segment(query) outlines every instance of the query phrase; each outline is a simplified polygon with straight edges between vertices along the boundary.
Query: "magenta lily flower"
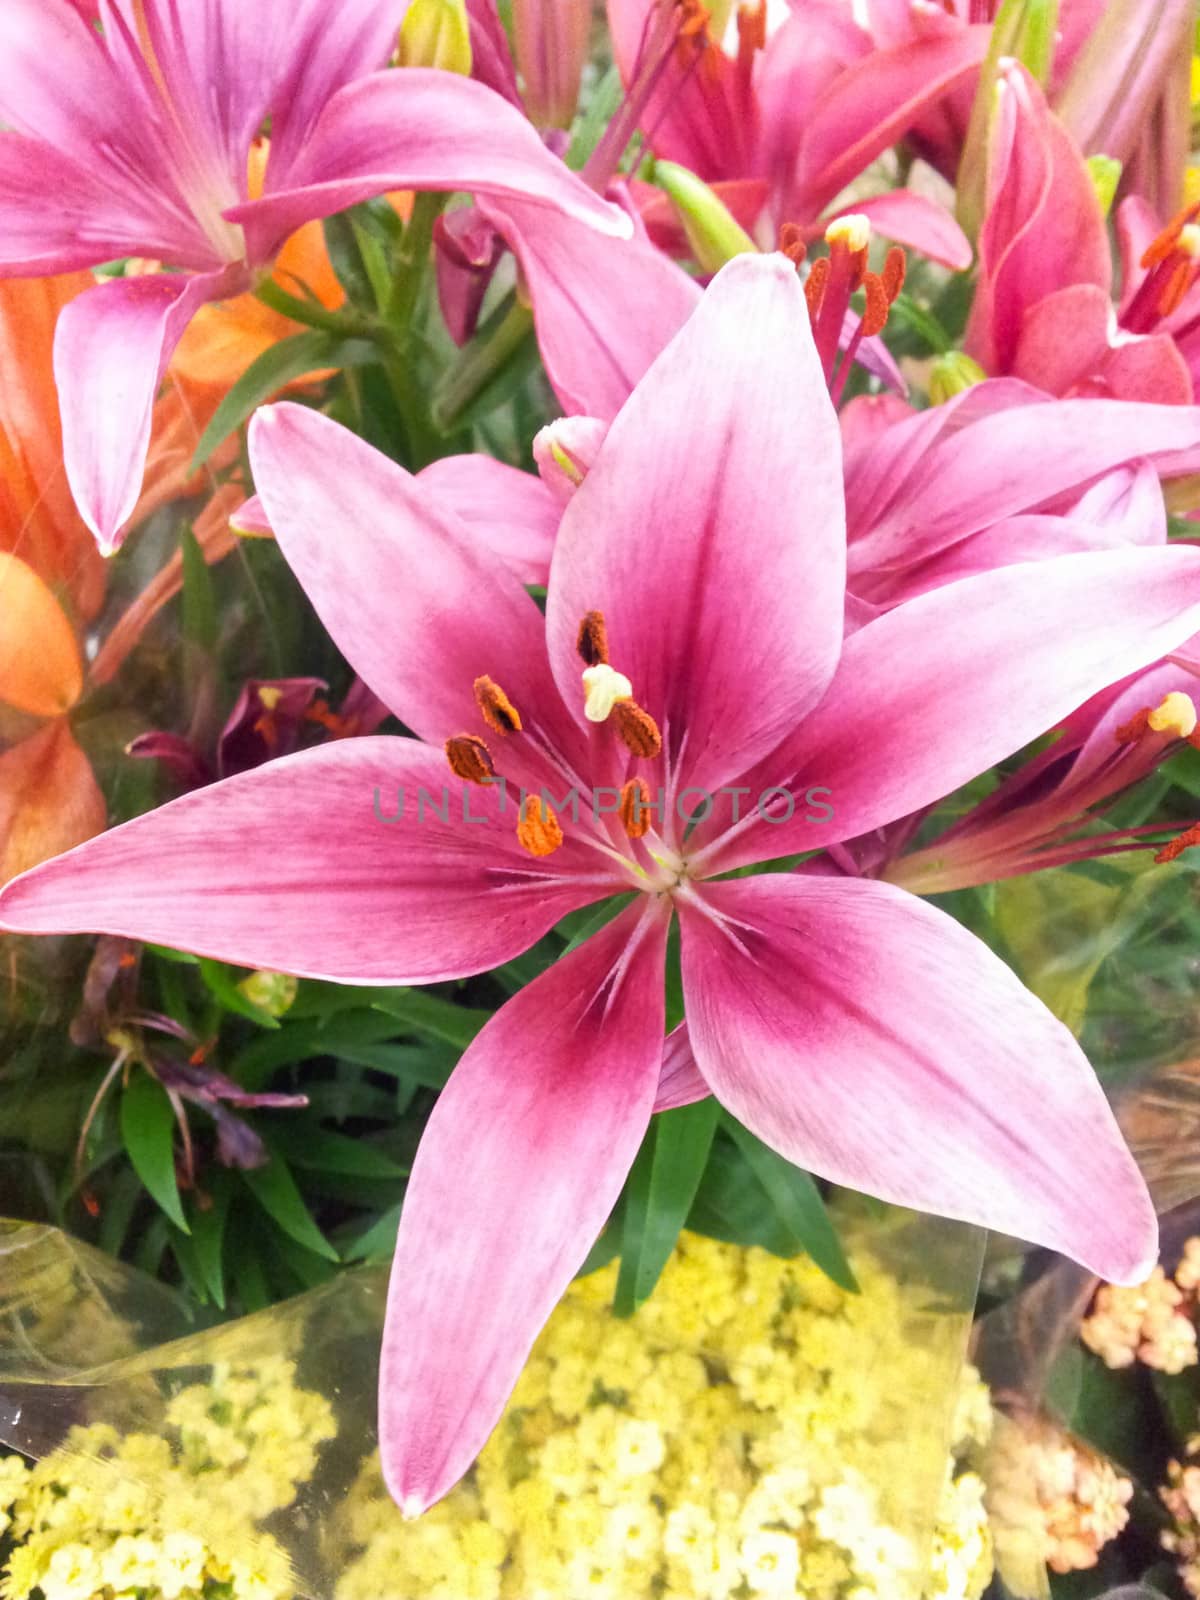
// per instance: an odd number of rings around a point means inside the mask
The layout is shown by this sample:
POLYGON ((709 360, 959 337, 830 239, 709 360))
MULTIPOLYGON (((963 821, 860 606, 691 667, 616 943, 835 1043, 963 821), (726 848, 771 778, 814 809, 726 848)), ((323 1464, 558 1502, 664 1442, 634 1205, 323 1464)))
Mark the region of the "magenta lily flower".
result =
POLYGON ((1175 655, 1098 694, 1066 720, 1055 743, 1020 766, 988 796, 920 850, 905 850, 921 819, 909 818, 895 837, 861 842, 851 855, 859 870, 869 870, 918 893, 931 894, 1140 848, 1156 847, 1156 860, 1167 863, 1200 840, 1200 826, 1179 829, 1164 841, 1162 823, 1123 828, 1103 824, 1102 807, 1117 795, 1145 778, 1186 743, 1200 747, 1195 696, 1200 693, 1195 669, 1175 655))
POLYGON ((845 470, 848 548, 848 587, 859 606, 882 611, 969 573, 1082 551, 1164 543, 1167 529, 1159 472, 1187 468, 1200 442, 1200 408, 1097 398, 1053 400, 1024 384, 1004 378, 977 385, 940 406, 863 429, 856 413, 879 402, 853 402, 846 412, 845 470))
POLYGON ((610 1213, 658 1099, 664 1056, 664 959, 669 923, 678 915, 690 1042, 703 1084, 773 1148, 815 1172, 893 1200, 998 1227, 1071 1253, 1113 1281, 1137 1281, 1156 1257, 1154 1209, 1091 1070, 1073 1038, 983 944, 941 912, 890 884, 787 873, 721 878, 729 869, 852 837, 928 804, 1057 722, 1114 677, 1146 666, 1200 627, 1200 550, 1160 548, 1073 555, 966 578, 897 608, 844 641, 845 534, 838 433, 799 281, 786 258, 745 256, 727 266, 617 416, 559 528, 544 617, 516 576, 477 547, 465 525, 401 468, 315 412, 285 404, 260 412, 250 430, 255 480, 280 545, 337 644, 417 738, 357 738, 284 758, 179 799, 17 879, 0 894, 0 927, 29 932, 107 930, 255 965, 359 983, 432 982, 484 970, 518 955, 573 909, 622 893, 633 902, 506 1004, 463 1056, 428 1123, 404 1203, 384 1341, 380 1409, 384 1471, 401 1508, 417 1514, 461 1477, 495 1424, 536 1335, 610 1213))
MULTIPOLYGON (((854 399, 841 414, 847 533, 847 622, 855 626, 952 580, 1018 563, 1077 553, 1165 543, 1168 525, 1158 471, 1189 470, 1200 443, 1200 408, 1101 399, 1056 401, 1020 382, 1006 379, 981 383, 936 407, 915 413, 894 395, 854 399)), ((607 425, 599 418, 576 417, 549 424, 534 441, 534 455, 549 491, 565 504, 586 476, 603 443, 607 425)))
MULTIPOLYGON (((1196 258, 1187 251, 1196 233, 1195 253, 1200 256, 1200 230, 1183 231, 1186 217, 1164 235, 1155 256, 1155 273, 1137 297, 1133 290, 1143 282, 1141 256, 1154 242, 1152 235, 1131 260, 1126 245, 1125 302, 1119 324, 1112 305, 1112 265, 1104 218, 1080 149, 1047 104, 1039 86, 1023 67, 1011 62, 1001 71, 989 147, 986 210, 979 238, 979 281, 966 336, 966 349, 990 374, 1013 374, 1054 395, 1089 394, 1184 405, 1193 399, 1192 378, 1170 332, 1186 324, 1186 316, 1170 322, 1196 275, 1196 258)), ((1140 233, 1141 211, 1128 221, 1140 233)))
MULTIPOLYGON (((738 7, 725 38, 714 38, 704 8, 666 0, 607 0, 614 52, 634 108, 656 154, 680 163, 710 183, 760 181, 762 226, 773 243, 780 225, 791 222, 816 239, 838 211, 835 199, 942 97, 974 77, 988 45, 988 29, 980 27, 937 28, 892 50, 875 48, 869 34, 852 19, 849 6, 823 3, 796 5, 776 29, 769 30, 766 2, 738 7), (685 37, 677 42, 667 21, 673 16, 685 37)), ((914 190, 898 189, 873 197, 856 197, 852 210, 867 215, 881 233, 957 270, 971 264, 970 244, 946 209, 914 190)))
POLYGON ((155 393, 175 344, 200 304, 244 291, 264 272, 286 237, 302 224, 397 187, 520 196, 605 234, 628 235, 628 220, 593 194, 550 153, 521 114, 491 91, 458 75, 422 70, 384 71, 404 7, 398 0, 293 0, 249 7, 240 0, 99 0, 100 32, 67 0, 7 0, 0 12, 0 158, 0 274, 53 274, 127 256, 149 257, 186 270, 110 280, 76 299, 58 321, 55 349, 67 475, 80 509, 105 552, 115 548, 140 491, 155 393), (248 193, 248 154, 270 118, 270 154, 262 196, 248 193))

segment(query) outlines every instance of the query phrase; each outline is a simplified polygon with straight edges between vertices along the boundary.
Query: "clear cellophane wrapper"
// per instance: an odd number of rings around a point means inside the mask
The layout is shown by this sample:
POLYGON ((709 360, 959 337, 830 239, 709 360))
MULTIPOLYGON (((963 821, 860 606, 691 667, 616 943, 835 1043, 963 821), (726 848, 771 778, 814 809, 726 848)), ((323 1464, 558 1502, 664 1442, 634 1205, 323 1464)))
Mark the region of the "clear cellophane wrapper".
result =
POLYGON ((309 1600, 573 1600, 602 1596, 719 1600, 753 1593, 837 1600, 849 1592, 906 1600, 953 1592, 946 1564, 991 1569, 984 1520, 965 1516, 968 1462, 986 1434, 986 1393, 964 1379, 964 1359, 983 1239, 974 1229, 851 1201, 838 1214, 860 1292, 839 1290, 812 1264, 685 1233, 654 1294, 631 1319, 611 1315, 614 1266, 575 1281, 533 1350, 509 1407, 471 1474, 417 1521, 405 1522, 383 1488, 375 1429, 377 1361, 387 1279, 382 1268, 351 1269, 323 1287, 257 1314, 197 1331, 174 1292, 46 1225, 0 1224, 0 1442, 35 1463, 0 1462, 0 1551, 6 1600, 140 1594, 165 1600, 305 1597, 309 1600), (948 1496, 962 1499, 945 1534, 948 1496))

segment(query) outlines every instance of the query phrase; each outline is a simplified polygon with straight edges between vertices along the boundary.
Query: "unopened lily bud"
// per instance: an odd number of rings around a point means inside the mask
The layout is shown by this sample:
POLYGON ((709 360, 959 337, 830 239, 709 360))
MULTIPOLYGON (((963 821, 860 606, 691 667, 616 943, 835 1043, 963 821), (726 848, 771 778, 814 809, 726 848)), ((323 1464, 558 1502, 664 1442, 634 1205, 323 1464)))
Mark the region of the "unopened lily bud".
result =
POLYGON ((290 1009, 296 998, 299 983, 295 976, 264 970, 255 970, 238 983, 237 987, 247 1000, 272 1017, 280 1018, 290 1009))
POLYGON ((533 456, 542 480, 562 504, 566 504, 580 485, 594 461, 607 432, 607 423, 597 418, 571 417, 557 420, 540 429, 533 441, 533 456))
POLYGON ((1086 164, 1103 216, 1107 217, 1112 206, 1122 173, 1122 163, 1102 154, 1086 157, 1086 164))
POLYGON ((737 255, 757 252, 757 247, 713 190, 687 169, 672 162, 657 161, 654 168, 654 181, 670 199, 683 228, 694 257, 702 272, 713 274, 737 255))
POLYGON ((435 68, 466 75, 471 73, 472 59, 468 20, 464 0, 412 0, 401 26, 399 40, 399 61, 401 66, 435 68))
POLYGON ((1043 85, 1047 82, 1052 64, 1060 0, 1002 0, 994 21, 990 45, 981 69, 957 176, 957 219, 970 238, 976 238, 986 203, 988 150, 996 103, 996 90, 1003 71, 1012 62, 1019 62, 1043 85))
POLYGON ((950 351, 936 359, 930 371, 928 390, 931 404, 941 405, 954 396, 984 381, 987 373, 970 357, 961 351, 950 351))
POLYGON ((512 15, 516 61, 522 82, 524 104, 530 120, 539 128, 569 128, 576 110, 584 65, 587 59, 591 21, 591 0, 513 0, 512 15))

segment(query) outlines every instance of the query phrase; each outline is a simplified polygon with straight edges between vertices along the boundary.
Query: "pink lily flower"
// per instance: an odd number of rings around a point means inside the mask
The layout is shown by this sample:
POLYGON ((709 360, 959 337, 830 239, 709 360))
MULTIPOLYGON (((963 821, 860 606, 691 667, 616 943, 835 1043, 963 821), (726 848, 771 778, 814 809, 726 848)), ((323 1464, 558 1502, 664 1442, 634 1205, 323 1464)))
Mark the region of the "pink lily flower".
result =
POLYGON ((1200 387, 1200 239, 1200 205, 1188 205, 1164 225, 1147 202, 1133 194, 1117 207, 1116 228, 1122 268, 1122 292, 1117 315, 1118 337, 1132 344, 1143 342, 1147 344, 1168 341, 1186 372, 1186 386, 1181 378, 1180 389, 1186 388, 1190 399, 1200 387))
MULTIPOLYGON (((1085 155, 1105 154, 1124 163, 1128 179, 1161 174, 1166 186, 1177 185, 1187 155, 1189 30, 1193 13, 1188 0, 1061 0, 1047 87, 1049 102, 1085 155)), ((933 38, 951 38, 981 24, 991 27, 999 10, 999 0, 941 0, 938 5, 913 4, 910 0, 865 0, 863 25, 878 51, 892 51, 933 38)), ((907 136, 913 149, 954 182, 961 157, 978 80, 973 77, 952 86, 923 112, 907 136)))
POLYGON ((413 1169, 399 1235, 384 1344, 380 1418, 385 1475, 403 1510, 418 1514, 462 1476, 496 1422, 537 1333, 612 1209, 656 1103, 663 1060, 665 936, 678 914, 691 1044, 705 1085, 774 1149, 818 1173, 887 1198, 992 1225, 1067 1251, 1114 1281, 1137 1281, 1155 1258, 1156 1224, 1148 1195, 1078 1044, 987 948, 941 912, 889 884, 778 874, 717 881, 730 868, 854 836, 928 804, 1061 719, 1116 675, 1144 668, 1200 626, 1200 550, 1164 548, 1072 555, 971 577, 899 607, 843 642, 845 544, 838 433, 799 281, 786 258, 743 256, 729 265, 623 407, 562 519, 543 616, 516 577, 478 552, 467 530, 401 468, 315 412, 285 404, 258 413, 250 435, 255 478, 280 545, 337 644, 417 738, 359 738, 284 758, 172 802, 12 882, 0 896, 0 927, 31 932, 110 930, 258 966, 357 982, 431 982, 484 970, 518 955, 572 909, 627 892, 633 903, 513 998, 468 1048, 432 1114, 413 1169), (529 791, 517 810, 497 779, 529 791))
POLYGON ((382 71, 395 41, 402 4, 344 0, 332 11, 322 0, 251 7, 227 0, 100 0, 100 32, 67 0, 8 0, 0 16, 0 192, 0 272, 13 276, 55 273, 134 254, 186 269, 110 280, 77 299, 59 318, 55 350, 67 474, 79 507, 106 553, 116 548, 140 490, 153 400, 172 350, 198 306, 247 289, 298 226, 391 189, 412 188, 518 195, 549 212, 560 210, 598 233, 627 234, 629 224, 553 157, 524 118, 491 91, 457 75, 422 70, 382 71), (270 117, 271 147, 263 193, 252 199, 247 185, 250 149, 270 117))
MULTIPOLYGON (((1039 86, 1023 67, 1011 62, 1001 71, 990 141, 986 209, 979 240, 979 280, 964 347, 990 374, 1012 374, 1055 395, 1092 394, 1187 405, 1193 398, 1192 380, 1175 342, 1161 326, 1177 303, 1174 292, 1195 279, 1179 241, 1182 225, 1173 238, 1164 238, 1160 271, 1133 308, 1131 286, 1126 289, 1125 313, 1119 324, 1113 314, 1111 257, 1103 214, 1080 149, 1047 104, 1039 86)), ((1127 269, 1126 286, 1138 281, 1127 269)))
MULTIPOLYGON (((608 15, 617 62, 654 153, 678 162, 712 184, 761 179, 764 199, 763 230, 774 244, 780 226, 790 222, 815 239, 840 211, 828 209, 839 194, 921 117, 923 110, 976 73, 987 46, 987 29, 959 27, 905 43, 895 50, 875 50, 870 35, 851 18, 849 7, 826 0, 808 0, 770 32, 766 2, 737 8, 727 39, 714 39, 702 10, 689 21, 677 45, 662 21, 675 8, 660 0, 609 0, 608 15)), ((938 204, 915 192, 903 189, 854 201, 853 210, 867 215, 881 233, 957 270, 970 265, 971 248, 953 218, 938 204)))
POLYGON ((988 796, 932 841, 915 851, 906 848, 922 817, 908 818, 890 839, 886 832, 849 848, 860 870, 868 870, 918 893, 932 894, 1140 848, 1157 847, 1156 860, 1167 863, 1200 840, 1200 826, 1190 827, 1164 843, 1162 823, 1120 829, 1102 824, 1102 806, 1145 778, 1186 743, 1200 747, 1195 700, 1198 672, 1177 654, 1106 689, 1066 719, 1055 743, 1023 764, 988 796))
POLYGON ((1102 399, 1054 400, 1012 379, 977 384, 940 406, 860 431, 849 406, 845 458, 849 590, 868 616, 974 572, 1081 551, 1163 544, 1167 531, 1159 474, 1188 462, 1200 446, 1200 408, 1102 399))
MULTIPOLYGON (((1013 379, 982 382, 938 407, 915 413, 896 396, 862 397, 841 413, 847 528, 847 627, 855 627, 927 591, 959 578, 1009 565, 1075 553, 1165 544, 1168 526, 1158 471, 1185 469, 1200 451, 1200 408, 1105 400, 1055 400, 1013 379)), ((564 505, 583 483, 603 444, 607 426, 601 419, 578 416, 548 424, 534 441, 534 457, 549 492, 564 505)))
MULTIPOLYGON (((564 497, 540 478, 479 453, 439 458, 416 475, 421 484, 444 509, 469 527, 478 549, 491 555, 527 584, 545 586, 564 497)), ((274 533, 261 498, 255 495, 241 505, 231 521, 241 533, 270 537, 274 533)))
POLYGON ((1086 155, 1103 154, 1122 163, 1127 191, 1139 192, 1164 211, 1172 211, 1180 204, 1179 186, 1190 148, 1190 67, 1195 16, 1191 0, 1109 0, 1092 25, 1076 36, 1078 45, 1072 57, 1060 49, 1056 54, 1056 80, 1052 85, 1053 107, 1086 155))

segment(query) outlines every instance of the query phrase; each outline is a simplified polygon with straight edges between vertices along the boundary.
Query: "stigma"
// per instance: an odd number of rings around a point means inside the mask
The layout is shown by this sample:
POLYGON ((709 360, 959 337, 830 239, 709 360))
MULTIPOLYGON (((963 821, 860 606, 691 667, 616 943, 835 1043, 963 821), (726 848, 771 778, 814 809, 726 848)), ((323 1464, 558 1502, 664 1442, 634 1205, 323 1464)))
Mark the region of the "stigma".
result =
POLYGON ((1189 738, 1197 727, 1197 712, 1191 697, 1184 692, 1174 691, 1167 694, 1159 705, 1147 715, 1147 725, 1154 732, 1167 733, 1177 738, 1189 738))
POLYGON ((599 662, 585 668, 582 674, 585 696, 584 714, 588 720, 597 723, 606 722, 617 703, 631 700, 633 692, 631 681, 606 662, 599 662))

